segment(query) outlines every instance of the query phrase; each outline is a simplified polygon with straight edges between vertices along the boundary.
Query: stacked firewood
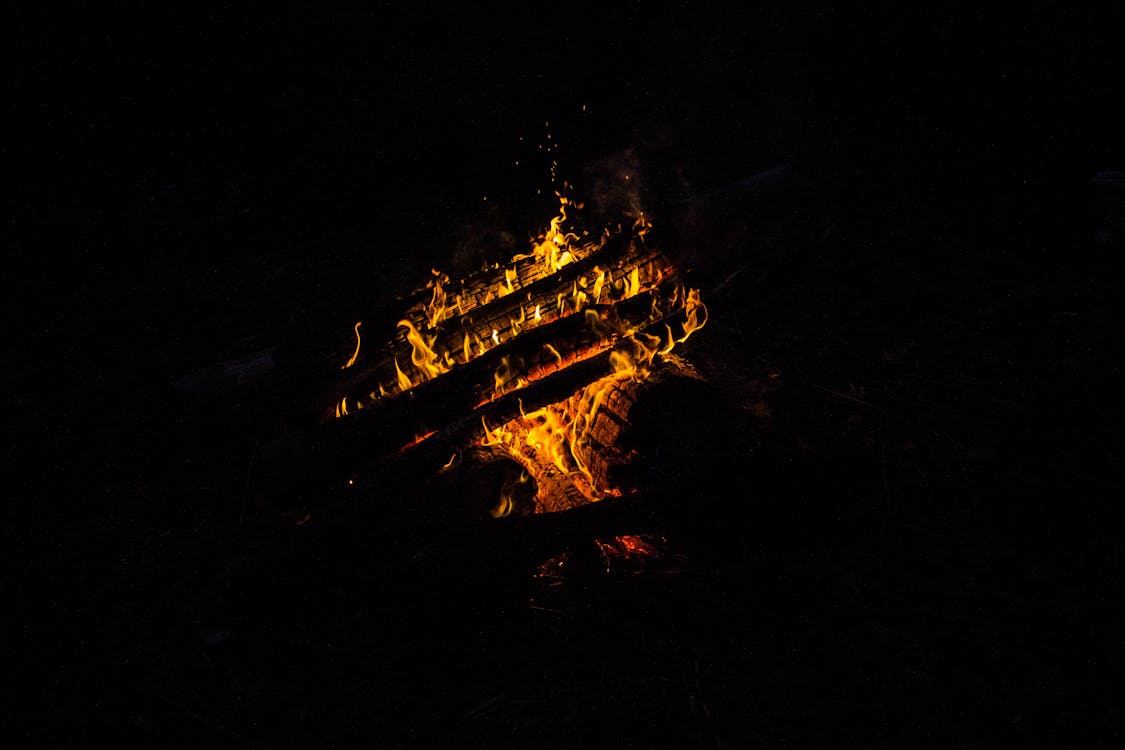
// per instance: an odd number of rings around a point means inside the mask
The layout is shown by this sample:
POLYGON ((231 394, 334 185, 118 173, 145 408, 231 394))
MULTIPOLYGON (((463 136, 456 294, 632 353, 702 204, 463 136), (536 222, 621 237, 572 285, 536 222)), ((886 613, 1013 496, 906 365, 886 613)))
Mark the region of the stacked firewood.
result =
POLYGON ((643 216, 595 235, 571 230, 567 224, 569 201, 563 197, 560 213, 526 253, 454 281, 435 268, 427 284, 402 300, 402 312, 393 330, 368 330, 360 320, 353 326, 354 344, 322 408, 325 429, 354 468, 352 481, 361 481, 373 466, 411 454, 429 474, 444 475, 460 487, 466 503, 495 516, 559 511, 634 491, 646 481, 641 475, 675 463, 667 458, 687 436, 683 414, 708 408, 706 384, 674 350, 707 321, 705 304, 663 253, 645 243, 650 227, 643 216), (675 425, 661 415, 680 414, 675 425), (636 434, 639 424, 646 424, 646 435, 636 434))

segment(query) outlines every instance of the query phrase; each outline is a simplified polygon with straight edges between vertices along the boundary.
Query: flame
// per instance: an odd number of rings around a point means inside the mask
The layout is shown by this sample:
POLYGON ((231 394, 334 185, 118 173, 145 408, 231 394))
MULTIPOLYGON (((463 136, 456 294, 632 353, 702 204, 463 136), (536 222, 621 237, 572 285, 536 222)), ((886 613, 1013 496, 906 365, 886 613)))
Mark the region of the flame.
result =
POLYGON ((443 362, 441 357, 431 348, 437 337, 432 337, 427 341, 418 331, 410 321, 405 319, 398 322, 398 326, 407 329, 407 338, 413 349, 411 357, 413 364, 422 372, 425 379, 431 379, 449 370, 449 366, 443 362))
MULTIPOLYGON (((699 290, 692 290, 686 294, 685 336, 674 340, 670 324, 665 323, 665 337, 631 329, 617 329, 594 309, 586 309, 585 314, 588 324, 599 338, 618 335, 617 344, 608 354, 610 372, 581 390, 570 399, 526 413, 520 401, 520 417, 496 428, 489 428, 483 418, 481 444, 503 446, 526 467, 532 456, 537 456, 573 479, 580 491, 593 501, 621 491, 599 484, 599 479, 584 459, 592 439, 591 432, 603 404, 614 387, 624 379, 643 380, 649 377, 655 356, 669 354, 676 345, 706 322, 706 309, 700 299, 699 290)), ((495 375, 497 394, 512 380, 511 362, 505 357, 495 375)), ((554 356, 561 368, 564 361, 560 352, 549 343, 543 347, 554 356)), ((674 293, 674 298, 684 299, 683 290, 674 293)), ((515 381, 519 386, 524 381, 520 378, 515 381)))
MULTIPOLYGON (((609 372, 562 401, 525 414, 521 403, 519 417, 492 429, 482 416, 479 445, 504 446, 527 470, 519 482, 534 480, 542 487, 540 471, 558 469, 591 501, 621 491, 605 486, 606 470, 600 458, 589 467, 593 435, 604 441, 602 408, 624 379, 642 380, 649 377, 655 357, 665 356, 707 322, 708 314, 696 288, 686 292, 682 284, 661 284, 676 271, 641 243, 628 246, 628 255, 613 258, 611 269, 603 263, 573 280, 571 292, 565 292, 565 281, 549 281, 555 289, 538 291, 530 285, 600 250, 612 234, 606 229, 598 241, 569 227, 572 212, 583 207, 558 191, 558 212, 541 234, 532 240, 530 253, 513 257, 510 267, 496 262, 460 283, 460 294, 451 294, 450 277, 432 268, 428 296, 417 300, 398 323, 411 347, 411 361, 417 371, 407 375, 393 356, 397 386, 401 393, 470 361, 503 343, 503 319, 509 322, 509 340, 546 320, 548 324, 571 313, 581 313, 597 341, 591 344, 587 333, 564 354, 551 344, 541 344, 550 355, 539 354, 526 370, 524 361, 504 356, 493 371, 494 389, 481 382, 481 405, 573 362, 604 355, 609 372), (472 320, 477 309, 518 290, 527 294, 518 311, 504 301, 503 312, 472 320), (644 307, 628 306, 622 322, 614 303, 643 293, 652 293, 652 305, 646 320, 644 307), (455 315, 461 315, 463 338, 458 348, 455 332, 440 330, 455 315), (682 334, 677 339, 672 326, 662 322, 678 310, 683 312, 682 334), (645 332, 647 327, 664 323, 659 336, 645 332), (557 292, 555 306, 549 300, 557 292)), ((496 517, 512 513, 519 496, 513 476, 491 513, 496 517)), ((652 227, 643 211, 629 214, 635 238, 643 240, 652 227)), ((363 403, 350 394, 335 405, 338 417, 363 408, 363 403)), ((392 395, 393 385, 386 373, 367 403, 392 395)), ((356 348, 343 370, 354 365, 360 352, 360 321, 355 324, 356 348)), ((446 471, 460 459, 456 452, 441 470, 446 471)))
POLYGON ((397 356, 393 358, 397 375, 397 383, 401 391, 404 392, 408 390, 412 387, 412 382, 401 369, 398 363, 397 356))
POLYGON ((512 442, 512 433, 510 429, 504 425, 500 425, 494 429, 488 426, 483 414, 481 420, 484 432, 479 444, 486 447, 504 445, 512 442))
POLYGON ((545 456, 564 474, 572 472, 572 459, 567 438, 570 428, 570 422, 565 411, 557 407, 544 407, 523 416, 524 421, 529 427, 526 437, 526 442, 529 447, 545 456))
POLYGON ((676 341, 682 344, 695 331, 703 327, 707 321, 708 315, 706 306, 701 302, 699 289, 692 289, 688 293, 685 303, 685 309, 686 319, 683 325, 684 335, 676 341))
POLYGON ((356 338, 356 345, 355 350, 350 359, 343 365, 341 369, 346 369, 354 365, 359 353, 361 341, 359 331, 362 321, 358 321, 354 327, 356 338))
POLYGON ((513 499, 519 486, 528 482, 530 478, 526 472, 521 472, 520 476, 514 480, 510 479, 505 482, 501 489, 499 504, 489 512, 493 518, 500 518, 508 516, 514 507, 513 499))
POLYGON ((579 239, 578 235, 564 230, 563 226, 567 219, 567 206, 573 206, 578 209, 582 209, 582 204, 573 202, 560 193, 555 192, 560 201, 559 214, 550 220, 548 229, 535 241, 530 255, 517 256, 514 260, 530 257, 536 258, 542 265, 542 272, 546 275, 552 274, 576 260, 575 254, 571 247, 571 243, 579 239))
POLYGON ((640 211, 638 217, 634 222, 633 228, 639 238, 643 239, 647 233, 651 230, 652 224, 646 220, 644 212, 640 211))
POLYGON ((519 319, 511 318, 509 319, 511 328, 511 332, 513 337, 519 334, 521 330, 521 326, 526 322, 526 310, 521 306, 519 319))
POLYGON ((639 268, 634 267, 631 272, 625 284, 624 298, 629 298, 634 296, 639 293, 640 289, 639 268))
POLYGON ((442 285, 449 282, 449 277, 435 269, 431 269, 431 273, 434 275, 435 279, 431 282, 434 289, 430 302, 426 307, 426 315, 429 328, 433 328, 439 324, 443 319, 446 313, 446 302, 447 296, 443 289, 442 285))
POLYGON ((574 311, 577 312, 582 310, 584 304, 587 302, 588 298, 585 292, 579 289, 577 282, 573 285, 572 298, 574 301, 574 311))
POLYGON ((594 284, 592 294, 595 305, 600 303, 601 294, 606 276, 606 271, 595 267, 594 270, 598 272, 598 276, 594 284))

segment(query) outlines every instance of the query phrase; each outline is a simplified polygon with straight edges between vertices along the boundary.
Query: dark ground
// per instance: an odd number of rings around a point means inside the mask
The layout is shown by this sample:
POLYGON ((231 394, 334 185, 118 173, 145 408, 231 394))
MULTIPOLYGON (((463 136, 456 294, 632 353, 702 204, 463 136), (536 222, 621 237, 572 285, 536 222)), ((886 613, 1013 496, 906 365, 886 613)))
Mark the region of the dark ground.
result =
POLYGON ((775 4, 755 10, 520 14, 501 23, 475 9, 402 20, 385 11, 322 14, 303 6, 266 15, 72 12, 20 18, 7 155, 14 163, 5 277, 9 347, 5 376, 11 562, 4 577, 15 665, 14 745, 62 747, 104 736, 135 747, 452 747, 1103 746, 1122 732, 1121 463, 1118 275, 1125 160, 1115 133, 1105 20, 1027 9, 1016 18, 934 10, 904 17, 775 4), (306 378, 320 364, 287 358, 281 383, 246 392, 188 395, 173 385, 214 364, 280 345, 290 356, 424 279, 430 267, 469 267, 508 230, 518 246, 552 215, 551 159, 592 211, 613 212, 629 175, 670 253, 744 270, 709 300, 713 317, 686 352, 730 400, 738 433, 727 473, 705 475, 659 523, 669 548, 660 564, 603 568, 581 543, 562 582, 536 578, 519 532, 435 527, 402 510, 419 492, 399 485, 353 502, 363 506, 346 534, 320 520, 333 495, 300 445, 279 458, 278 435, 302 427, 306 378))

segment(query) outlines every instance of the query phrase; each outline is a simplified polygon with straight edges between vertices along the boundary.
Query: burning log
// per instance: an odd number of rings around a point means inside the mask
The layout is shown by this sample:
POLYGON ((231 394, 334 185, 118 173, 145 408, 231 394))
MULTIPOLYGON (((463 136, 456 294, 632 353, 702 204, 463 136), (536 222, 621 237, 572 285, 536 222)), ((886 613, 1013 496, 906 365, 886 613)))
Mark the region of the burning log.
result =
POLYGON ((669 355, 653 365, 640 377, 636 370, 620 370, 579 389, 569 399, 522 415, 491 430, 486 423, 483 445, 505 447, 539 484, 536 500, 536 512, 556 512, 660 485, 677 488, 701 471, 713 469, 731 435, 725 417, 730 412, 717 392, 681 358, 669 355))
POLYGON ((417 387, 400 399, 388 399, 378 406, 325 424, 325 435, 343 464, 372 468, 392 462, 404 469, 409 465, 404 459, 418 455, 421 465, 443 462, 479 434, 483 423, 497 425, 509 422, 521 414, 572 398, 577 391, 625 364, 626 351, 650 362, 660 354, 656 349, 643 349, 640 339, 669 351, 675 343, 671 331, 684 332, 683 338, 702 323, 698 315, 702 306, 688 301, 682 310, 649 323, 646 327, 624 338, 614 331, 627 331, 632 319, 652 313, 652 301, 640 298, 619 305, 600 318, 574 316, 529 333, 512 344, 528 352, 515 358, 506 351, 491 352, 467 365, 417 387), (495 368, 506 358, 523 362, 521 372, 542 365, 549 369, 533 376, 523 388, 507 390, 495 389, 495 368), (564 359, 555 347, 540 346, 553 338, 569 353, 564 359), (479 401, 481 393, 493 394, 479 401))
MULTIPOLYGON (((557 218, 534 253, 514 259, 515 265, 500 276, 474 275, 462 287, 477 290, 471 295, 458 294, 453 308, 442 285, 449 280, 439 274, 431 284, 433 294, 429 304, 415 303, 398 322, 407 351, 396 351, 393 346, 364 355, 358 322, 355 327, 356 347, 336 385, 326 429, 350 450, 362 445, 369 455, 386 456, 460 423, 483 407, 516 392, 531 402, 542 400, 531 388, 539 381, 610 351, 622 337, 628 337, 698 303, 690 299, 674 268, 662 254, 643 245, 648 225, 638 221, 631 234, 604 235, 601 242, 579 246, 567 244, 574 234, 561 234, 557 218)), ((554 391, 561 399, 599 375, 588 369, 580 379, 562 377, 564 391, 554 391)), ((657 348, 672 348, 672 327, 667 324, 665 343, 655 336, 657 348)))
MULTIPOLYGON (((618 238, 584 261, 573 263, 553 274, 536 279, 524 287, 510 283, 515 276, 507 277, 494 297, 491 292, 458 295, 458 309, 470 308, 452 315, 446 306, 429 321, 416 322, 418 314, 407 312, 396 325, 400 335, 387 346, 368 355, 360 344, 357 324, 357 349, 346 365, 338 383, 332 386, 333 399, 326 411, 338 418, 401 396, 442 375, 455 371, 497 350, 521 336, 565 320, 588 309, 608 306, 663 287, 666 293, 675 272, 664 257, 636 242, 618 238), (501 296, 505 288, 514 290, 501 296), (602 265, 591 265, 595 259, 602 265)), ((566 341, 551 344, 556 350, 566 341)))
POLYGON ((528 515, 534 511, 534 499, 539 490, 538 484, 512 456, 493 446, 476 446, 455 456, 441 469, 448 489, 442 494, 457 500, 449 509, 449 514, 464 521, 486 516, 501 517, 510 515, 521 516, 528 515))

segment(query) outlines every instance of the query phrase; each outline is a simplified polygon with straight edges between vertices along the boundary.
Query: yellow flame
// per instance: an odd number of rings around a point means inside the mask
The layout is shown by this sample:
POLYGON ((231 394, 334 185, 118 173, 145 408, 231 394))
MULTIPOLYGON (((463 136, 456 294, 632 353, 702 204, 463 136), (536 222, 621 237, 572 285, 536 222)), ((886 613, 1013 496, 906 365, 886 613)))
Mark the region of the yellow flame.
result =
POLYGON ((521 326, 526 322, 526 310, 521 306, 519 319, 509 318, 510 322, 511 333, 513 337, 519 334, 521 330, 521 326))
POLYGON ((634 267, 629 276, 626 283, 624 297, 629 298, 636 295, 640 291, 639 268, 634 267))
POLYGON ((598 271, 598 275, 593 288, 592 293, 595 304, 599 304, 604 282, 606 277, 606 270, 601 270, 595 267, 595 271, 598 271))
POLYGON ((410 321, 405 319, 398 322, 398 326, 407 329, 407 338, 412 346, 412 353, 411 358, 413 363, 423 374, 426 379, 431 379, 450 369, 442 361, 441 357, 431 348, 437 336, 431 338, 427 341, 418 331, 410 321))
POLYGON ((529 426, 525 440, 529 447, 545 456, 565 475, 573 471, 567 436, 570 429, 570 422, 565 411, 556 406, 539 409, 523 416, 529 426))
POLYGON ((407 377, 400 367, 397 360, 397 355, 394 359, 395 367, 397 375, 397 382, 400 389, 404 392, 408 390, 412 387, 412 383, 409 377, 407 377))
POLYGON ((492 336, 491 337, 495 345, 500 345, 500 340, 498 334, 498 330, 494 328, 492 332, 492 336))
POLYGON ((651 223, 646 220, 644 212, 640 212, 638 217, 633 224, 633 229, 637 232, 637 236, 642 240, 652 227, 651 223))
POLYGON ((708 315, 706 306, 701 302, 699 289, 689 290, 685 304, 686 319, 683 325, 684 335, 676 341, 681 344, 695 331, 703 327, 707 321, 708 315))
POLYGON ((354 365, 359 353, 361 341, 359 331, 362 321, 358 321, 354 327, 356 338, 356 345, 355 350, 351 357, 341 369, 346 369, 354 365))
POLYGON ((563 359, 560 353, 555 347, 548 343, 549 344, 545 344, 545 348, 555 357, 560 367, 563 363, 563 359))
POLYGON ((495 446, 504 445, 512 441, 512 433, 505 425, 501 425, 495 428, 489 428, 483 414, 481 420, 484 433, 480 444, 483 446, 495 446))
POLYGON ((432 282, 434 289, 430 303, 426 307, 427 320, 429 328, 433 328, 441 322, 445 316, 446 312, 446 301, 447 297, 442 285, 449 281, 449 277, 434 269, 430 269, 435 278, 432 282))
POLYGON ((540 309, 540 305, 536 304, 534 314, 534 319, 537 323, 541 321, 542 317, 540 309))
POLYGON ((581 311, 588 298, 585 292, 579 289, 576 282, 573 287, 572 296, 574 303, 574 308, 575 312, 581 311))
POLYGON ((464 333, 463 350, 464 360, 466 364, 471 360, 472 356, 471 349, 471 342, 468 333, 464 333))
POLYGON ((563 226, 567 219, 567 206, 571 205, 579 209, 583 208, 581 204, 573 202, 560 193, 555 192, 560 201, 559 215, 550 220, 548 229, 533 244, 531 256, 517 256, 517 258, 534 257, 541 263, 543 272, 548 275, 557 271, 575 260, 575 256, 570 247, 570 243, 579 239, 575 233, 564 231, 563 226))
POLYGON ((512 509, 511 492, 509 487, 505 486, 502 490, 498 505, 490 511, 490 515, 494 518, 500 518, 508 516, 512 509))

